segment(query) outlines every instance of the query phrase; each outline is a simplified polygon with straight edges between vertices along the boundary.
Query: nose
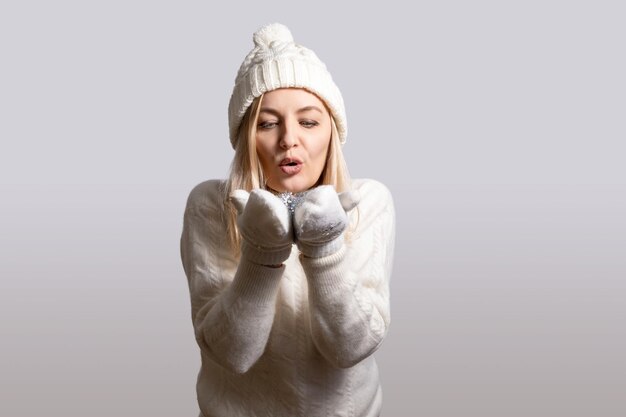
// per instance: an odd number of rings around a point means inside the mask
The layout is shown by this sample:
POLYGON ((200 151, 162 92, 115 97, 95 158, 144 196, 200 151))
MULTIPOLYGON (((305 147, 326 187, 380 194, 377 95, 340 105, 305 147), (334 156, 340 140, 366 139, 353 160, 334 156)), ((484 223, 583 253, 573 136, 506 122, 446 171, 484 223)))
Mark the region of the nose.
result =
POLYGON ((286 150, 290 149, 297 144, 297 132, 295 128, 291 124, 287 122, 283 124, 283 128, 281 132, 281 135, 279 143, 280 147, 286 150))

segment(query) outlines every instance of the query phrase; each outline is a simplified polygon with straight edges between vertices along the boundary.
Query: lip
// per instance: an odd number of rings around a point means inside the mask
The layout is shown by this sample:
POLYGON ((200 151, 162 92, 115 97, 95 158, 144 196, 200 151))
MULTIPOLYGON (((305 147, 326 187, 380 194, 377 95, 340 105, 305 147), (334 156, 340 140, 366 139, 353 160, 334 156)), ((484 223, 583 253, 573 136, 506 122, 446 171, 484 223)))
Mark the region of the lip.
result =
POLYGON ((282 159, 279 164, 281 166, 286 165, 291 163, 295 163, 299 165, 303 163, 302 162, 300 159, 291 157, 287 157, 287 158, 282 159))
POLYGON ((294 175, 300 172, 303 166, 302 161, 296 158, 285 158, 279 162, 279 167, 283 173, 290 175, 294 175))

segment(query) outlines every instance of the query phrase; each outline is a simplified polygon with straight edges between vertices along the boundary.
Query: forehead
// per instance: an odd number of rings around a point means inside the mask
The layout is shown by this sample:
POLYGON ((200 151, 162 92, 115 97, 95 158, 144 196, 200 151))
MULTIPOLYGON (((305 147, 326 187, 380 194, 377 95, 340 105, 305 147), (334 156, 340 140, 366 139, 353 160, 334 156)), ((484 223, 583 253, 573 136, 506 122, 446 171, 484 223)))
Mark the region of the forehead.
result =
POLYGON ((270 107, 279 110, 296 110, 302 108, 302 107, 313 106, 319 107, 323 112, 327 111, 323 101, 314 94, 302 88, 281 88, 265 93, 262 102, 262 107, 270 107))

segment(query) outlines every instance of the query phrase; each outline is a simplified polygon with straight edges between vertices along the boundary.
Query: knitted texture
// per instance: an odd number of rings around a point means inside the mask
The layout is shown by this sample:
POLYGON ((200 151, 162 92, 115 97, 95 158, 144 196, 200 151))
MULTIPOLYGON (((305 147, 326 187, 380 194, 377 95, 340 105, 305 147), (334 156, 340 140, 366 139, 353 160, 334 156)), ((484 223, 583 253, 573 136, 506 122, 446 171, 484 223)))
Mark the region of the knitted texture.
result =
POLYGON ((329 255, 337 252, 343 243, 343 234, 348 225, 348 219, 347 212, 353 209, 358 203, 358 194, 354 191, 343 192, 339 196, 332 185, 321 185, 307 192, 302 201, 295 209, 293 220, 294 226, 295 239, 299 249, 306 256, 315 258, 329 255))
MULTIPOLYGON (((228 417, 259 416, 320 417, 337 416, 370 417, 381 415, 382 393, 377 366, 373 354, 383 341, 390 323, 389 285, 392 268, 395 230, 395 212, 390 193, 381 183, 371 180, 352 180, 353 188, 360 197, 357 208, 348 213, 351 234, 337 251, 327 256, 309 258, 293 250, 281 268, 271 268, 250 261, 245 253, 237 260, 229 251, 222 191, 225 182, 214 180, 201 183, 192 190, 187 201, 181 238, 181 257, 190 292, 192 324, 203 362, 197 380, 197 398, 203 416, 228 417)), ((251 194, 244 206, 244 213, 252 198, 251 194)))
POLYGON ((273 265, 280 264, 288 258, 292 248, 293 238, 291 217, 289 211, 280 198, 268 191, 261 189, 256 189, 249 193, 244 190, 234 190, 230 197, 238 212, 237 220, 239 231, 243 239, 241 252, 247 255, 248 260, 263 265, 273 265))
POLYGON ((273 23, 260 28, 253 36, 254 47, 245 58, 238 72, 228 108, 229 132, 231 144, 235 149, 238 138, 238 131, 244 115, 254 99, 266 92, 281 88, 303 88, 315 94, 326 103, 335 121, 341 144, 345 143, 347 132, 347 126, 344 102, 340 91, 333 80, 325 65, 313 51, 294 42, 292 35, 287 27, 278 23, 273 23))

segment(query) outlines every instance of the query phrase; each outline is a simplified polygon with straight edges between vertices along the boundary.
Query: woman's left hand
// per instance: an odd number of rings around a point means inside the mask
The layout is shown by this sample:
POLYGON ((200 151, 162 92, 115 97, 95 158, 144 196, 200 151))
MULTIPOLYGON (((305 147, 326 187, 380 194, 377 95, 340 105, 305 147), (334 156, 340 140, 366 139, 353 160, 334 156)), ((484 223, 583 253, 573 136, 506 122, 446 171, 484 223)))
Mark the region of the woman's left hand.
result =
POLYGON ((329 255, 337 252, 343 243, 343 234, 348 225, 347 213, 359 203, 359 195, 354 191, 349 191, 338 194, 332 185, 321 185, 307 192, 302 201, 294 210, 294 222, 295 240, 299 249, 305 256, 316 258, 329 255))

